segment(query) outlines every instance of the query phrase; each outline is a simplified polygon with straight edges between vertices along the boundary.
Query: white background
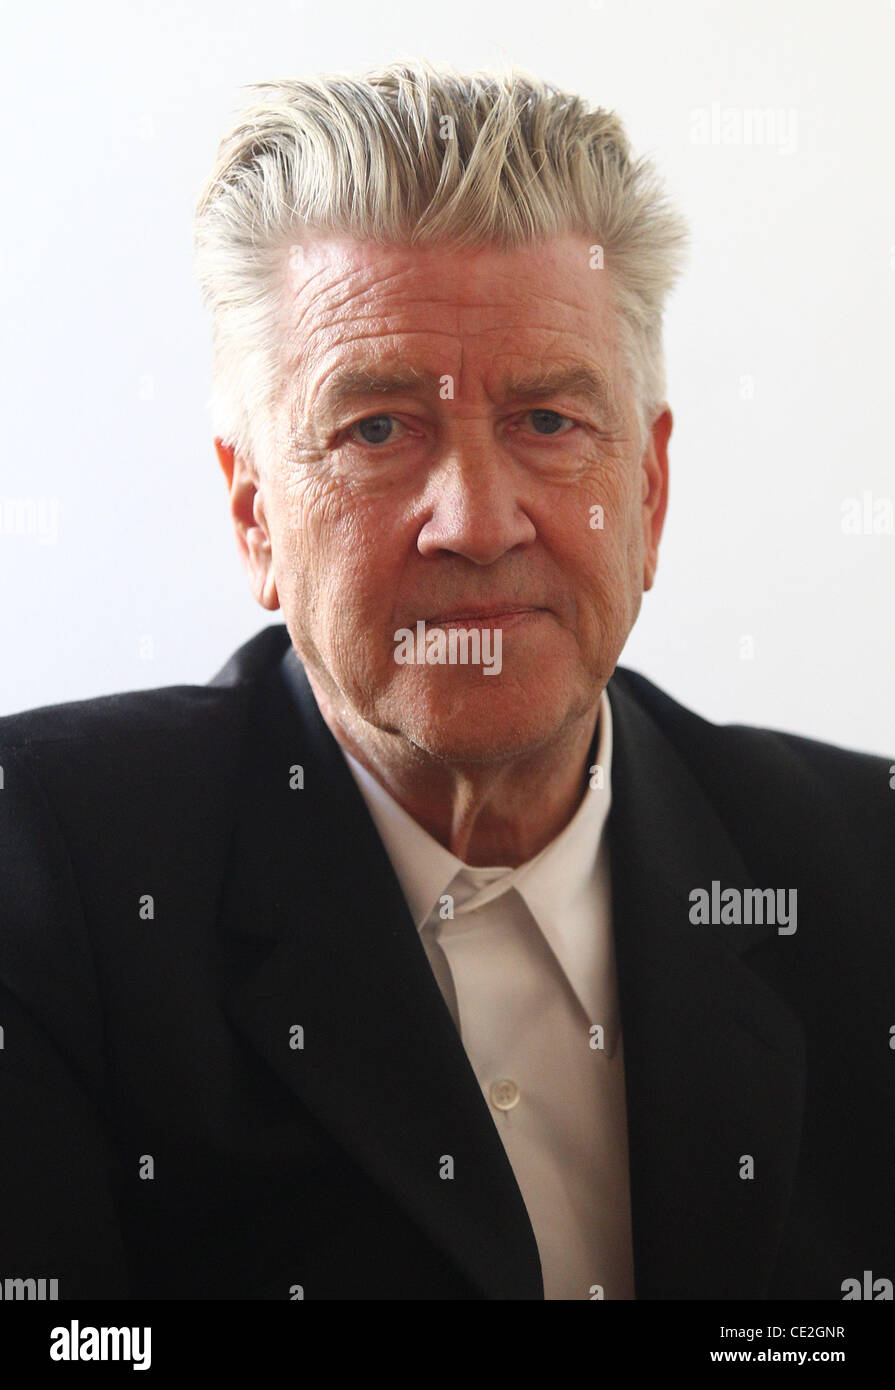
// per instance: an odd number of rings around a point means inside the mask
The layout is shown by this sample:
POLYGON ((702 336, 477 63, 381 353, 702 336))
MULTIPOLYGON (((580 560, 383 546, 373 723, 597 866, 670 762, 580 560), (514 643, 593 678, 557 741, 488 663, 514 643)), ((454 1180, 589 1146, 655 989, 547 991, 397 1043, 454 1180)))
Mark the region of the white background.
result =
POLYGON ((348 3, 172 3, 168 0, 89 0, 79 5, 25 3, 6 8, 0 89, 2 146, 3 443, 0 459, 1 713, 119 690, 208 680, 240 642, 277 618, 254 605, 238 560, 207 414, 209 331, 192 275, 191 213, 217 146, 252 82, 336 70, 353 72, 412 55, 471 68, 511 61, 622 115, 636 150, 653 156, 693 230, 692 260, 667 313, 672 486, 660 571, 622 658, 707 718, 777 727, 872 752, 895 752, 893 632, 895 536, 842 534, 846 498, 892 498, 893 290, 895 283, 895 181, 893 177, 895 10, 889 0, 750 0, 749 4, 648 0, 551 0, 348 3), (738 111, 773 108, 795 124, 795 146, 695 142, 693 112, 717 104, 738 111), (7 503, 28 499, 47 534, 16 534, 7 503))

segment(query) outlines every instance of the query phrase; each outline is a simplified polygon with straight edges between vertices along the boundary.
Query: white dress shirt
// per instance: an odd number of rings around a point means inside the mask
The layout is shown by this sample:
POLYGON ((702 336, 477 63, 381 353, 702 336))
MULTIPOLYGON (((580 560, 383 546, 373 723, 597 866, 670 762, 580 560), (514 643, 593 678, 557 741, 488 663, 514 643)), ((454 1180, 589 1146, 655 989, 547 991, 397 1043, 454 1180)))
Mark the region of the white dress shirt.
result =
POLYGON ((502 1140, 526 1206, 539 1249, 546 1299, 634 1298, 623 1055, 616 984, 608 847, 603 832, 611 801, 612 715, 605 690, 600 701, 596 763, 603 772, 603 788, 590 785, 570 823, 537 856, 517 868, 467 866, 425 831, 354 757, 343 751, 393 865, 431 965, 502 1140))

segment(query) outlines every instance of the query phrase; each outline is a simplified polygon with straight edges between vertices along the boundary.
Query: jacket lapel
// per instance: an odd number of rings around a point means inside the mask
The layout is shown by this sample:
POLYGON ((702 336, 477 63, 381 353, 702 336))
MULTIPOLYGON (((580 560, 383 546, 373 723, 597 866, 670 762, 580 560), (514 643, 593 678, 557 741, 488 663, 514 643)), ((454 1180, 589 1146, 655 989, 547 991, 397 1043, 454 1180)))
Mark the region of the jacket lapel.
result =
POLYGON ((689 893, 718 879, 723 887, 776 887, 784 885, 755 883, 704 793, 657 726, 628 691, 620 671, 608 687, 613 716, 612 802, 608 824, 613 891, 613 910, 626 1074, 636 1294, 637 1298, 720 1299, 765 1297, 786 1215, 800 1138, 804 1095, 804 1043, 801 1025, 787 1006, 740 957, 751 948, 774 937, 771 949, 786 950, 790 942, 771 926, 692 925, 689 893), (752 1179, 740 1175, 746 1155, 755 1163, 752 1179))
MULTIPOLYGON (((323 720, 283 626, 262 631, 230 660, 212 684, 258 683, 239 775, 240 803, 219 922, 232 950, 226 1007, 240 1032, 341 1145, 417 1222, 487 1299, 543 1298, 536 1241, 514 1175, 432 972, 392 868, 337 745, 323 720), (303 1028, 303 1047, 289 1047, 294 1025, 303 1028), (453 1179, 438 1176, 447 1155, 453 1160, 453 1179)), ((693 888, 783 886, 754 882, 710 803, 661 730, 631 694, 621 668, 608 686, 613 716, 612 805, 608 822, 617 966, 624 1043, 636 1291, 637 1298, 765 1298, 785 1218, 800 1138, 804 1085, 804 1041, 798 1019, 740 956, 774 936, 774 928, 692 925, 688 897, 693 888), (754 1161, 754 1178, 739 1176, 746 1155, 754 1161)))
POLYGON ((215 683, 231 684, 247 677, 245 655, 262 667, 239 780, 240 803, 219 922, 231 951, 225 1004, 235 1025, 283 1081, 344 1148, 453 1260, 485 1298, 542 1299, 543 1292, 537 1246, 518 1186, 386 854, 337 744, 321 716, 284 628, 267 629, 224 668, 215 683), (280 668, 280 652, 287 652, 297 702, 289 695, 280 668))

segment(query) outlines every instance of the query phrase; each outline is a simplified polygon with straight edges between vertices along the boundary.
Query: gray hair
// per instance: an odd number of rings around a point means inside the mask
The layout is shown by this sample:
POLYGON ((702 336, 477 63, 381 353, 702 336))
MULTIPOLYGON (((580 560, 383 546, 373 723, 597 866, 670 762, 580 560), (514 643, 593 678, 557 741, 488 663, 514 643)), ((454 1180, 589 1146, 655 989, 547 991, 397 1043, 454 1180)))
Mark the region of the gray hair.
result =
POLYGON ((260 465, 271 449, 280 379, 279 317, 285 286, 283 251, 305 232, 344 235, 388 245, 518 248, 566 233, 583 234, 602 254, 637 408, 642 442, 666 395, 661 313, 682 266, 688 241, 687 225, 669 204, 654 168, 646 158, 635 161, 619 117, 514 67, 466 74, 422 60, 401 60, 360 77, 335 74, 253 85, 257 97, 223 141, 195 212, 198 281, 212 317, 213 356, 211 410, 215 434, 260 465))

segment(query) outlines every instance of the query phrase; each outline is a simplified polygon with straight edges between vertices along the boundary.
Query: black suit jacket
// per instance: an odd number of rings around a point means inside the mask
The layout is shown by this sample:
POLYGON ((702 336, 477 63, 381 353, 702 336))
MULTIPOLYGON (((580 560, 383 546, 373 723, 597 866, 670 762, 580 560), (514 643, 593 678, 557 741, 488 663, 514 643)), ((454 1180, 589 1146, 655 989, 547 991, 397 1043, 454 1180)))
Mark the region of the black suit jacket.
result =
MULTIPOLYGON (((0 720, 0 1026, 0 1277, 58 1278, 61 1298, 288 1299, 292 1298, 475 1299, 543 1299, 537 1244, 514 1175, 379 838, 281 625, 246 643, 207 687, 174 687, 54 706, 0 720), (297 673, 298 705, 284 683, 284 663, 297 673), (453 1156, 454 1178, 440 1177, 443 1155, 453 1156)), ((613 802, 607 828, 626 1070, 636 1294, 643 1299, 840 1299, 845 1278, 894 1277, 893 1162, 895 803, 887 761, 781 733, 708 724, 636 674, 619 667, 608 686, 614 721, 613 802), (798 927, 790 937, 772 927, 692 925, 690 890, 724 886, 797 889, 798 927), (743 1156, 753 1156, 754 1178, 740 1177, 743 1156)))

